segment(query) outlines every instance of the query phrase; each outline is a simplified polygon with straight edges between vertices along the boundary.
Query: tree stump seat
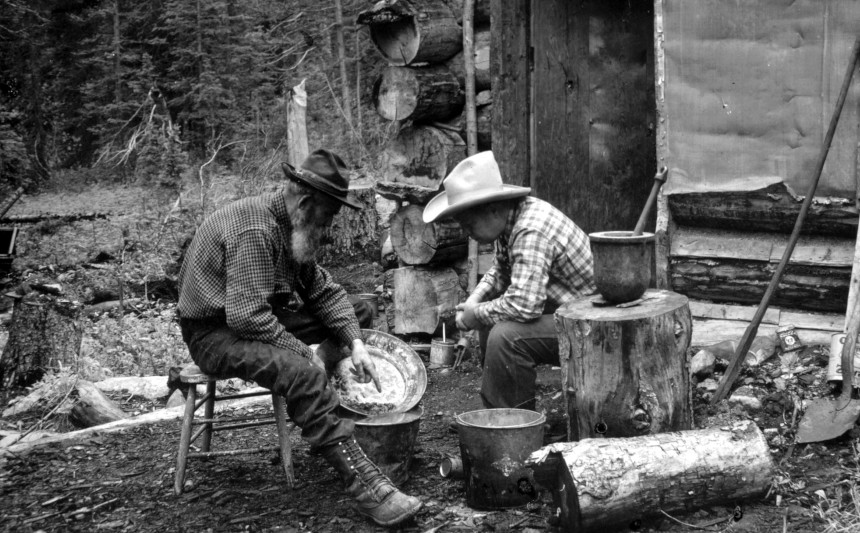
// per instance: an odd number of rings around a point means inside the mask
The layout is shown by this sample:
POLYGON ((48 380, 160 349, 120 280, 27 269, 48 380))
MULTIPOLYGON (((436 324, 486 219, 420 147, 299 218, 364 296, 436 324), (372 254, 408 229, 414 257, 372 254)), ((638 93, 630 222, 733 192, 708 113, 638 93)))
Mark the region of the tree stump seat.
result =
POLYGON ((283 397, 268 391, 259 391, 231 394, 217 394, 217 382, 234 376, 214 376, 204 373, 196 364, 188 364, 181 370, 179 378, 181 383, 189 385, 182 424, 174 488, 175 494, 180 495, 184 490, 187 461, 192 458, 209 458, 217 456, 248 454, 278 451, 287 480, 288 488, 293 488, 295 481, 289 432, 286 421, 286 409, 283 397), (211 451, 212 436, 215 432, 273 424, 277 426, 278 446, 211 451), (273 416, 266 418, 255 416, 240 417, 234 416, 214 416, 215 402, 264 395, 271 395, 273 408, 273 416), (190 445, 202 436, 199 452, 190 452, 190 445), (197 384, 206 384, 206 393, 198 399, 196 389, 197 384), (204 409, 204 418, 195 419, 195 413, 202 405, 204 409), (201 426, 192 432, 194 425, 201 426))
POLYGON ((568 436, 571 441, 601 437, 630 437, 690 429, 692 425, 692 403, 690 383, 688 350, 691 340, 692 322, 688 299, 684 296, 670 291, 648 289, 637 305, 606 306, 599 294, 584 297, 569 303, 556 312, 556 323, 559 336, 559 353, 562 370, 563 390, 568 413, 568 436))

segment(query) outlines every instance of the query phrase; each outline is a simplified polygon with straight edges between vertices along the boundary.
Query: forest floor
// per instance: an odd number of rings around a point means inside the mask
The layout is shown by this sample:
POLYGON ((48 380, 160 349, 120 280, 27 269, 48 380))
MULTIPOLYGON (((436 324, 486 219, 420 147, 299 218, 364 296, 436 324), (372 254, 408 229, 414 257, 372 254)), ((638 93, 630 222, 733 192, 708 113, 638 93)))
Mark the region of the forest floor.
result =
MULTIPOLYGON (((312 455, 296 429, 291 432, 297 487, 287 491, 275 454, 231 457, 189 463, 187 492, 174 496, 173 487, 180 423, 175 419, 33 448, 15 453, 0 453, 0 530, 12 532, 59 531, 269 531, 302 532, 380 531, 353 509, 334 473, 319 456, 312 455)), ((22 226, 16 267, 4 282, 8 288, 29 279, 54 280, 66 285, 70 294, 92 304, 104 287, 123 286, 126 297, 143 297, 145 309, 122 318, 112 314, 87 315, 84 347, 107 375, 165 375, 168 367, 188 362, 173 321, 170 286, 160 282, 193 222, 192 217, 169 217, 177 193, 118 187, 23 199, 17 214, 34 209, 68 215, 85 211, 109 213, 106 217, 86 220, 56 219, 22 226), (96 261, 101 252, 111 258, 96 261)), ((768 493, 752 500, 669 514, 650 508, 651 517, 630 526, 640 531, 835 532, 860 530, 860 434, 856 428, 841 438, 822 443, 795 445, 795 432, 807 401, 830 393, 825 377, 828 347, 805 348, 788 369, 776 356, 757 367, 744 369, 737 382, 767 392, 763 407, 753 413, 724 401, 712 407, 697 387, 694 397, 695 428, 721 427, 750 418, 766 433, 777 474, 768 493)), ((553 516, 556 511, 550 490, 540 492, 531 503, 516 509, 481 511, 466 506, 464 481, 441 477, 438 464, 445 455, 459 455, 459 437, 448 429, 453 415, 482 407, 478 395, 482 372, 471 356, 457 369, 428 367, 428 386, 421 402, 423 410, 409 478, 402 487, 405 492, 419 496, 426 504, 416 518, 399 528, 404 531, 443 533, 449 531, 525 532, 554 531, 553 516)), ((333 275, 353 293, 372 292, 381 282, 381 266, 362 264, 332 266, 333 275)), ((559 413, 558 369, 541 368, 541 409, 559 413)), ((62 429, 43 419, 44 411, 0 419, 0 431, 23 431, 39 423, 46 429, 62 429)), ((270 445, 277 442, 273 427, 224 437, 243 447, 270 445)), ((151 401, 118 396, 117 403, 131 415, 162 409, 166 398, 151 401)), ((24 390, 5 390, 0 397, 0 410, 4 407, 24 390)))

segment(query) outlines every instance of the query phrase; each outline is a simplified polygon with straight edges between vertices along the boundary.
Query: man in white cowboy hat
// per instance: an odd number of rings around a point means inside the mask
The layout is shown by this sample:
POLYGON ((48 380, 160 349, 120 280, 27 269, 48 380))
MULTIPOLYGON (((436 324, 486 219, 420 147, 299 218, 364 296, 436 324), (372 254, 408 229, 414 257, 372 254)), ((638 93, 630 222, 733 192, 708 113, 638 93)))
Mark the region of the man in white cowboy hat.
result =
POLYGON ((530 188, 503 184, 501 174, 492 152, 484 151, 461 161, 443 181, 444 190, 428 203, 423 213, 424 222, 450 217, 459 222, 468 235, 480 243, 495 243, 495 261, 465 301, 457 306, 456 323, 460 330, 478 329, 484 355, 481 397, 486 408, 535 408, 536 364, 559 364, 558 343, 553 314, 556 309, 572 299, 595 292, 592 257, 588 237, 578 226, 560 211, 545 201, 529 196, 530 188))
MULTIPOLYGON (((302 429, 302 435, 335 469, 342 477, 347 493, 355 499, 358 511, 382 526, 396 525, 416 515, 423 502, 399 491, 365 455, 353 437, 354 423, 337 415, 339 401, 324 369, 312 363, 313 350, 308 346, 332 337, 349 350, 360 380, 380 386, 378 374, 362 339, 360 327, 369 327, 372 315, 366 304, 357 298, 351 301, 326 270, 317 265, 313 257, 324 233, 343 204, 356 210, 362 206, 348 198, 348 172, 342 159, 328 150, 318 150, 310 154, 298 169, 284 163, 285 182, 278 192, 240 200, 216 211, 200 225, 185 255, 180 272, 179 316, 182 333, 193 361, 207 374, 244 378, 283 395, 289 417, 302 429), (304 307, 296 310, 296 300, 302 300, 304 307)), ((331 368, 337 361, 323 361, 331 368)))

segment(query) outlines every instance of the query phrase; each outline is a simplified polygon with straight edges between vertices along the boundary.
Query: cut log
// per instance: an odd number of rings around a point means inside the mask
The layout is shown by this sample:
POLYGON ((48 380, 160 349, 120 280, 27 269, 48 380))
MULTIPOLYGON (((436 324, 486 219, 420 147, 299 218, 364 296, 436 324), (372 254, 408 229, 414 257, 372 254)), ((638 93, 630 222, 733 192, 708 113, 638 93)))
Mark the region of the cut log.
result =
POLYGON ((350 187, 348 197, 363 204, 365 208, 357 210, 344 208, 338 212, 328 232, 330 244, 323 245, 317 255, 317 260, 323 265, 348 258, 375 261, 380 257, 380 243, 375 206, 375 189, 369 184, 365 185, 354 181, 350 187))
POLYGON ((38 293, 34 291, 15 301, 9 337, 0 359, 0 388, 6 388, 10 386, 29 386, 36 382, 49 370, 58 370, 62 368, 76 368, 82 337, 82 331, 79 321, 82 307, 80 303, 61 298, 54 295, 38 293))
POLYGON ((369 25, 371 40, 382 55, 391 65, 400 66, 422 63, 442 63, 460 51, 462 47, 461 29, 453 13, 444 0, 425 0, 413 2, 406 0, 383 0, 376 3, 374 7, 359 14, 357 20, 358 24, 369 25))
POLYGON ((435 188, 426 187, 404 183, 397 183, 384 181, 376 182, 375 188, 378 194, 384 198, 391 200, 397 201, 399 206, 405 202, 417 204, 425 204, 440 192, 435 188))
POLYGON ((418 67, 407 67, 389 66, 383 70, 373 86, 372 98, 378 114, 386 120, 439 121, 444 121, 459 114, 462 110, 464 102, 464 95, 459 82, 453 73, 444 66, 418 67))
MULTIPOLYGON (((491 33, 489 27, 481 30, 475 31, 474 38, 475 91, 491 90, 491 84, 492 78, 490 72, 490 51, 491 33)), ((463 52, 462 50, 446 62, 447 67, 455 76, 461 85, 465 87, 465 73, 463 52)))
POLYGON ((459 224, 452 220, 446 220, 427 224, 422 220, 423 206, 417 205, 409 205, 400 209, 391 219, 390 234, 394 249, 398 257, 407 265, 421 265, 456 260, 465 257, 468 251, 468 237, 459 224))
MULTIPOLYGON (((410 334, 417 333, 434 334, 442 322, 455 314, 455 308, 460 300, 460 292, 459 279, 455 271, 451 268, 413 267, 404 267, 393 270, 393 333, 398 334, 410 334)), ((390 309, 386 308, 386 314, 390 309)))
MULTIPOLYGON (((479 152, 492 149, 492 120, 493 108, 491 103, 487 105, 479 105, 476 109, 477 143, 479 152)), ((466 120, 465 113, 461 113, 458 117, 442 124, 434 124, 434 126, 442 128, 449 128, 465 139, 466 132, 466 120)))
MULTIPOLYGON (((639 519, 658 516, 662 512, 687 512, 704 507, 728 504, 764 495, 771 483, 775 468, 765 437, 752 421, 744 421, 730 427, 668 433, 628 438, 606 439, 587 439, 577 442, 552 444, 532 454, 530 461, 537 464, 545 457, 547 463, 555 466, 557 477, 552 492, 562 531, 585 532, 629 529, 639 519)), ((540 466, 536 464, 535 477, 539 477, 540 466)))
MULTIPOLYGON (((475 24, 489 24, 491 19, 490 8, 491 0, 476 0, 474 3, 474 20, 475 24)), ((461 24, 464 8, 464 0, 446 0, 446 2, 449 6, 457 20, 458 24, 461 24)))
POLYGON ((453 168, 466 157, 466 146, 461 136, 455 132, 424 125, 413 125, 402 128, 395 138, 390 141, 379 157, 380 177, 383 181, 405 183, 438 189, 442 181, 453 168))
MULTIPOLYGON (((754 191, 668 194, 668 205, 674 222, 683 225, 714 228, 722 230, 733 229, 748 231, 767 231, 791 233, 804 198, 794 194, 782 181, 754 191)), ((849 237, 853 240, 857 236, 858 215, 853 200, 828 198, 812 202, 804 222, 803 233, 849 237)))
POLYGON ((688 429, 692 427, 692 406, 688 352, 692 327, 691 315, 687 298, 677 293, 653 289, 646 291, 638 305, 623 307, 595 305, 603 300, 600 295, 588 296, 571 302, 558 310, 556 316, 565 399, 569 415, 568 437, 573 440, 595 437, 625 437, 688 429))
POLYGON ((71 410, 69 417, 70 421, 78 428, 87 428, 123 419, 129 417, 116 404, 91 382, 84 380, 78 380, 76 390, 78 398, 71 410))

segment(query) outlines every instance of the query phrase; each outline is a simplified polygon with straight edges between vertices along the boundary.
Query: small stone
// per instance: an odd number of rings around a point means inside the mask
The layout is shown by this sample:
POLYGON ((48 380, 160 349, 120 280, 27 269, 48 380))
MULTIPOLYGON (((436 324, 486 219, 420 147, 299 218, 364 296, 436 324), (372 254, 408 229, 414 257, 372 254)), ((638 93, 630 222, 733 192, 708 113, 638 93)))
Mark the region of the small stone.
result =
POLYGON ((696 353, 691 360, 691 374, 699 379, 705 379, 709 377, 713 374, 716 360, 716 356, 708 350, 703 349, 696 353))

